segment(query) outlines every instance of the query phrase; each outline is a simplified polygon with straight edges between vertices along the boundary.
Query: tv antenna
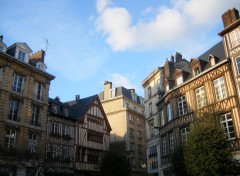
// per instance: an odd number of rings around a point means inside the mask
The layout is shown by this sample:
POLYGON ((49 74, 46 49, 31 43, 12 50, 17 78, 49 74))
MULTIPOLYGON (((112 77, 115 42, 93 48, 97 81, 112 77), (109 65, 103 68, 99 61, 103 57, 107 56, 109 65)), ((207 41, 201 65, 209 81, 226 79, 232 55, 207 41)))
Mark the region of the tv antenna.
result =
POLYGON ((43 37, 41 38, 43 38, 46 45, 45 55, 47 52, 48 45, 50 45, 48 41, 49 40, 43 37))

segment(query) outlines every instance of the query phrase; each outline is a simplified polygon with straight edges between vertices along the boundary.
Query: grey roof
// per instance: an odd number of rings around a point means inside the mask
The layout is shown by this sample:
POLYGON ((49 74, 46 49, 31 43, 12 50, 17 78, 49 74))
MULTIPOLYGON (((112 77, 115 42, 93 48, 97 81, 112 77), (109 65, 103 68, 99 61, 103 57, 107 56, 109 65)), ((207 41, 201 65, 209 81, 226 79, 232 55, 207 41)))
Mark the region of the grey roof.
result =
POLYGON ((98 95, 95 95, 81 99, 68 102, 65 103, 67 104, 71 107, 70 116, 75 118, 76 119, 81 119, 83 116, 87 111, 95 100, 97 99, 98 95))
POLYGON ((221 60, 225 59, 226 57, 224 50, 223 42, 221 41, 215 45, 207 51, 198 57, 198 59, 203 60, 208 62, 209 61, 208 59, 210 54, 214 56, 215 56, 221 60))

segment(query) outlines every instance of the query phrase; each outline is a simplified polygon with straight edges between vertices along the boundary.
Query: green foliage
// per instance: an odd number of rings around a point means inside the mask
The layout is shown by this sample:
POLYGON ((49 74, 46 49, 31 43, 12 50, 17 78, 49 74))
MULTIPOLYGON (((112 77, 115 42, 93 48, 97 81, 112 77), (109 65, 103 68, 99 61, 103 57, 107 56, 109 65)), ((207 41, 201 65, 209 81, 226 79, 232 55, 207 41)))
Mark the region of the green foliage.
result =
POLYGON ((101 161, 100 170, 100 172, 101 176, 130 176, 130 172, 131 172, 129 163, 125 155, 122 155, 118 153, 114 152, 106 152, 101 161))
POLYGON ((174 174, 175 172, 175 176, 187 176, 186 168, 185 164, 184 159, 183 147, 182 146, 178 146, 174 152, 171 156, 171 162, 173 169, 172 167, 174 174))
POLYGON ((194 122, 193 126, 190 131, 187 141, 184 148, 184 157, 187 170, 191 175, 202 176, 211 176, 224 175, 228 172, 231 167, 232 163, 231 158, 232 160, 232 155, 230 147, 225 135, 223 133, 218 121, 214 117, 210 115, 205 115, 207 116, 202 117, 194 122))

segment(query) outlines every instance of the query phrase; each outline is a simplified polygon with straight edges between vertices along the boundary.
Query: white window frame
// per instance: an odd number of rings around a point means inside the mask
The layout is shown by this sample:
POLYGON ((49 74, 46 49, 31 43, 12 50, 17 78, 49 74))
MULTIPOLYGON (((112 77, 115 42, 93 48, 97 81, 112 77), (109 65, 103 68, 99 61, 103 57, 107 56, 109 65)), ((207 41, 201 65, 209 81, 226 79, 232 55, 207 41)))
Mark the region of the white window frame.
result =
POLYGON ((182 129, 181 127, 181 132, 182 142, 187 141, 188 136, 189 132, 189 127, 183 127, 182 129))
POLYGON ((170 151, 172 154, 175 150, 175 136, 173 132, 172 131, 169 135, 169 141, 170 147, 170 151))
POLYGON ((9 104, 9 119, 15 121, 20 121, 20 116, 21 106, 21 102, 19 100, 11 98, 9 104))
POLYGON ((197 67, 193 69, 194 76, 198 75, 200 73, 200 69, 201 68, 197 67))
POLYGON ((51 129, 52 134, 59 134, 60 130, 60 124, 55 122, 52 122, 52 131, 51 129))
POLYGON ((110 89, 110 98, 115 98, 116 94, 115 88, 111 88, 113 89, 110 89))
POLYGON ((32 108, 32 125, 36 126, 40 126, 40 107, 34 106, 32 108))
POLYGON ((41 100, 43 99, 43 84, 38 82, 35 82, 35 85, 34 96, 36 99, 41 100))
POLYGON ((231 113, 225 113, 227 114, 220 115, 220 122, 224 131, 224 132, 226 135, 229 141, 230 140, 234 139, 236 138, 235 133, 233 121, 231 115, 231 113))
POLYGON ((177 78, 176 79, 176 85, 179 85, 183 83, 183 77, 181 76, 177 78))
POLYGON ((70 135, 70 126, 66 125, 64 125, 63 124, 62 129, 63 127, 62 134, 66 135, 70 135))
POLYGON ((28 149, 30 152, 31 153, 35 153, 36 152, 37 144, 38 136, 35 134, 29 134, 29 138, 28 149))
POLYGON ((15 148, 16 146, 16 137, 17 133, 16 130, 10 129, 8 129, 6 135, 6 139, 5 144, 6 148, 11 149, 11 148, 15 148))
POLYGON ((172 110, 170 101, 167 105, 167 114, 168 122, 170 122, 173 118, 172 110))
POLYGON ((12 88, 12 90, 19 93, 23 93, 24 81, 24 77, 15 73, 14 74, 12 88))
POLYGON ((227 98, 227 91, 226 89, 224 77, 223 76, 219 78, 218 78, 213 81, 214 85, 216 99, 217 101, 221 100, 225 98, 227 98))
POLYGON ((235 62, 236 60, 237 73, 240 74, 240 56, 239 56, 237 58, 236 56, 235 62))
POLYGON ((202 87, 197 88, 195 91, 196 98, 197 108, 199 109, 207 105, 207 99, 204 86, 200 86, 202 87))
POLYGON ((24 62, 26 57, 26 53, 20 50, 19 49, 18 56, 18 60, 19 60, 24 62))
POLYGON ((180 116, 184 115, 188 113, 188 109, 186 99, 184 94, 183 96, 179 97, 178 100, 178 108, 179 116, 180 116))
POLYGON ((162 152, 163 156, 166 156, 167 154, 167 143, 166 136, 162 137, 162 152))
POLYGON ((230 42, 231 44, 231 48, 233 48, 240 44, 240 31, 238 27, 237 29, 236 29, 233 31, 229 33, 230 42))

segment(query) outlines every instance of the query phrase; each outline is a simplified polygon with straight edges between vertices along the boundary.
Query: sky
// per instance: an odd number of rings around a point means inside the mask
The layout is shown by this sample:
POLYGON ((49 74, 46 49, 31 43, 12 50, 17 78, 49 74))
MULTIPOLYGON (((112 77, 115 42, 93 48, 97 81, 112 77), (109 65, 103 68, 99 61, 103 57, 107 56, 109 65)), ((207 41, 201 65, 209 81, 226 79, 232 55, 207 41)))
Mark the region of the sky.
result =
POLYGON ((1 13, 0 18, 0 35, 3 35, 3 41, 8 47, 17 42, 26 42, 34 53, 42 49, 46 51, 45 62, 47 66, 47 72, 57 77, 51 82, 49 95, 52 99, 59 95, 61 101, 65 102, 75 99, 75 95, 79 95, 82 98, 97 94, 103 90, 105 81, 111 81, 114 87, 122 86, 126 88, 134 88, 139 96, 144 96, 144 91, 141 82, 156 68, 163 65, 166 59, 178 52, 182 54, 185 59, 197 58, 199 56, 221 40, 221 38, 218 34, 223 28, 221 16, 224 12, 234 7, 240 11, 240 0, 40 0, 0 0, 1 4, 0 9, 1 13))

